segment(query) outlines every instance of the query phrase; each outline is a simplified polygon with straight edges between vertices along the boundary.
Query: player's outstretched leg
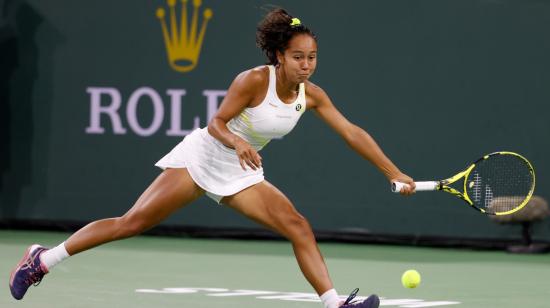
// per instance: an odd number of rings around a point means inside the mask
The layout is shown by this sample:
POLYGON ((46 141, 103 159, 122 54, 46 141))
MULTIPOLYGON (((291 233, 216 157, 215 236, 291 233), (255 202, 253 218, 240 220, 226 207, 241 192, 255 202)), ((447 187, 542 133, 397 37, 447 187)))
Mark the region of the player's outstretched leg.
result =
POLYGON ((45 248, 36 244, 29 247, 20 261, 11 273, 9 285, 12 296, 18 300, 22 299, 30 285, 38 285, 41 281, 44 275, 48 273, 48 270, 44 264, 43 265, 40 259, 40 255, 48 249, 45 248))
POLYGON ((161 173, 139 198, 134 205, 127 213, 120 217, 104 219, 92 222, 82 228, 72 235, 64 242, 54 248, 48 249, 38 245, 31 245, 23 257, 11 274, 9 284, 11 293, 15 299, 21 300, 31 285, 38 285, 44 276, 57 264, 68 257, 105 243, 137 235, 156 225, 174 212, 202 195, 204 191, 194 183, 187 170, 181 169, 168 169, 161 173))

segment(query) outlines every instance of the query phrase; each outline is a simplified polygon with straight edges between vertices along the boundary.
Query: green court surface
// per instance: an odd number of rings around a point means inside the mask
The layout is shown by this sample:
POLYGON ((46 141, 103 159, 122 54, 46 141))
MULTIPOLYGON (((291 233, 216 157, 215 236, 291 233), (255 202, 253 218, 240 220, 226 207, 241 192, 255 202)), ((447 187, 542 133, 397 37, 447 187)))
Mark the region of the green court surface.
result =
MULTIPOLYGON (((39 307, 43 308, 108 307, 156 308, 165 307, 225 307, 229 308, 268 307, 323 307, 299 271, 289 243, 280 241, 250 241, 174 238, 143 236, 108 244, 83 253, 67 260, 52 270, 38 287, 32 287, 22 301, 12 299, 8 287, 9 273, 29 245, 35 243, 51 246, 63 241, 68 235, 63 233, 10 231, 2 230, 0 234, 0 268, 6 282, 0 292, 0 307, 39 307)), ((382 297, 381 307, 456 307, 485 308, 550 307, 550 255, 513 255, 503 252, 496 252, 353 244, 321 243, 321 247, 337 289, 342 296, 358 286, 362 297, 374 292, 382 297), (418 289, 404 289, 399 280, 403 271, 415 267, 422 275, 422 283, 418 289)))

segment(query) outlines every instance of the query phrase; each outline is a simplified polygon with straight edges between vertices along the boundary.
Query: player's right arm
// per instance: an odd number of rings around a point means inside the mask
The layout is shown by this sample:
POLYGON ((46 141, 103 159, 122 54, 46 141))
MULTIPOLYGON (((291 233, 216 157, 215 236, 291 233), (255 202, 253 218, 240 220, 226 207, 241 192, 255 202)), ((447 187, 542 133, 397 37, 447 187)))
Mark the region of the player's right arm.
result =
POLYGON ((261 68, 256 68, 241 73, 237 76, 230 86, 218 110, 208 125, 208 132, 225 145, 236 150, 241 165, 244 170, 247 165, 254 170, 261 166, 261 157, 254 148, 251 147, 249 143, 237 135, 231 132, 227 127, 227 123, 233 118, 237 116, 247 107, 252 107, 262 100, 264 95, 262 95, 266 87, 267 82, 265 74, 261 68))

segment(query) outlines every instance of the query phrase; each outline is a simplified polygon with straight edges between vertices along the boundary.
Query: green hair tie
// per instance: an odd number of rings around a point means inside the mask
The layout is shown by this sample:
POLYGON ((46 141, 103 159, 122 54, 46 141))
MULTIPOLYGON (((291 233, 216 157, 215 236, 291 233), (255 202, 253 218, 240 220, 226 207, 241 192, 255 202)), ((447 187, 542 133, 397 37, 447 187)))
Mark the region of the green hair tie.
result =
POLYGON ((292 26, 296 26, 301 25, 301 23, 300 19, 296 18, 292 18, 290 25, 292 26))

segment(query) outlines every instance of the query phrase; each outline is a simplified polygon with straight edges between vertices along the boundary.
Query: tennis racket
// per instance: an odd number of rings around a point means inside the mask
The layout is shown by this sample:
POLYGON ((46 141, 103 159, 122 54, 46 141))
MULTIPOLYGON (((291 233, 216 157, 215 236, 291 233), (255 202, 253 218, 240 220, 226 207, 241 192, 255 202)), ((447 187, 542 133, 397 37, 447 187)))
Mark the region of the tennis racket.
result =
MULTIPOLYGON (((534 191, 535 185, 535 172, 530 162, 522 156, 516 153, 502 151, 504 152, 495 152, 484 156, 473 163, 464 170, 445 180, 415 182, 417 191, 430 191, 439 190, 447 192, 460 198, 474 208, 488 215, 506 215, 514 213, 524 207, 530 199, 534 191)), ((400 182, 393 182, 392 187, 392 192, 399 192, 405 184, 400 182)))

